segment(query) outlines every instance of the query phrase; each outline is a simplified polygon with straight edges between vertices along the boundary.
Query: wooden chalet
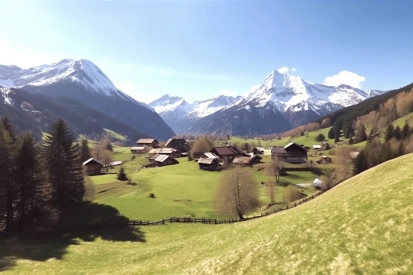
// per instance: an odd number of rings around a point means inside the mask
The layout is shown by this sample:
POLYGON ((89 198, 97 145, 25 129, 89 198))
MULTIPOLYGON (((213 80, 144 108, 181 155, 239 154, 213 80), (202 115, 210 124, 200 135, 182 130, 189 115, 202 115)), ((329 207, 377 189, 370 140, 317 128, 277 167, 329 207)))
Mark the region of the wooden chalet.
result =
POLYGON ((218 158, 200 158, 198 161, 199 169, 211 171, 217 171, 221 169, 221 166, 218 158))
POLYGON ((236 164, 238 164, 251 166, 255 164, 260 162, 262 158, 262 157, 259 156, 252 153, 247 157, 248 156, 242 156, 234 158, 233 162, 231 163, 236 164))
POLYGON ((296 143, 290 143, 283 147, 279 146, 275 146, 271 148, 271 154, 272 158, 278 157, 279 160, 285 162, 290 163, 301 164, 306 162, 307 160, 307 155, 308 151, 305 146, 300 145, 296 143))
POLYGON ((154 148, 149 151, 148 155, 150 158, 154 156, 155 155, 159 154, 171 156, 171 157, 176 158, 181 156, 180 152, 172 148, 154 148))
POLYGON ((84 162, 82 166, 85 172, 88 176, 99 175, 106 173, 106 171, 105 164, 96 159, 92 158, 91 158, 84 162))
POLYGON ((249 155, 244 152, 240 147, 236 146, 226 145, 228 146, 218 147, 214 147, 210 152, 214 154, 224 161, 223 162, 224 166, 231 164, 236 157, 248 157, 249 155))
POLYGON ((145 148, 147 147, 141 146, 133 146, 135 147, 131 147, 130 150, 132 154, 143 154, 145 152, 145 148))
POLYGON ((179 162, 175 159, 170 156, 161 154, 158 154, 150 158, 151 165, 149 166, 152 167, 157 167, 171 165, 179 164, 179 162))
POLYGON ((185 153, 190 151, 191 149, 190 145, 189 145, 185 139, 177 138, 171 138, 173 139, 169 139, 165 144, 165 147, 168 148, 172 148, 180 152, 181 153, 185 153))
POLYGON ((139 147, 150 147, 155 148, 159 147, 159 142, 155 139, 151 139, 147 138, 145 139, 139 139, 136 143, 138 148, 139 147))

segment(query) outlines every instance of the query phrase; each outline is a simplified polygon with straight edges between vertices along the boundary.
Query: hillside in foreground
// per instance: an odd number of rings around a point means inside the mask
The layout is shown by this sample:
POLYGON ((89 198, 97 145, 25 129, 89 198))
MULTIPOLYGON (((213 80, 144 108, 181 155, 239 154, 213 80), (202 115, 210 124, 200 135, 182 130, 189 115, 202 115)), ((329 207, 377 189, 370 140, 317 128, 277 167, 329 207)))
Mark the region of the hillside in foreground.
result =
POLYGON ((131 274, 320 274, 411 274, 413 270, 413 237, 410 233, 413 225, 413 172, 410 167, 413 157, 412 153, 378 166, 350 179, 323 195, 299 207, 267 217, 242 223, 227 225, 198 225, 194 224, 141 227, 135 230, 117 229, 75 233, 35 240, 25 239, 1 241, 0 262, 5 274, 131 274))

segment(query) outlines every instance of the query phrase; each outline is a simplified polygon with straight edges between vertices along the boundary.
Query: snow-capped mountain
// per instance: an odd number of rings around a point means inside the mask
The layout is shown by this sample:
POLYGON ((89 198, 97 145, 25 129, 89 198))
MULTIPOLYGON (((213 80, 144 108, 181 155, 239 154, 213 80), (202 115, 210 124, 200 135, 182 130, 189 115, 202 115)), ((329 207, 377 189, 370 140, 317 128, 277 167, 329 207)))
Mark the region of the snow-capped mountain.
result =
POLYGON ((115 87, 109 78, 92 62, 84 59, 80 60, 75 60, 65 59, 57 63, 27 69, 23 69, 16 66, 8 66, 0 65, 0 85, 11 88, 20 88, 29 92, 34 93, 42 94, 55 97, 61 96, 72 97, 79 99, 92 107, 124 122, 139 131, 160 139, 165 140, 175 135, 171 128, 166 124, 156 112, 145 104, 138 102, 115 87))
MULTIPOLYGON (((244 98, 237 98, 226 104, 222 103, 218 109, 203 105, 202 114, 209 114, 202 116, 193 116, 192 127, 188 129, 180 128, 178 132, 185 132, 195 134, 213 133, 242 135, 265 134, 284 131, 311 121, 336 110, 356 104, 370 97, 385 93, 377 90, 364 91, 344 84, 337 87, 311 83, 304 80, 300 77, 273 71, 267 77, 262 85, 244 98)), ((175 120, 174 113, 178 108, 181 117, 187 117, 191 114, 198 114, 191 109, 191 105, 181 98, 168 97, 158 102, 160 108, 152 105, 167 121, 174 128, 165 116, 169 116, 171 120, 175 120), (169 98, 174 98, 173 104, 168 102, 169 98)))
POLYGON ((225 108, 232 105, 242 99, 242 97, 235 97, 222 95, 209 99, 191 102, 187 101, 180 97, 175 97, 167 94, 150 103, 149 106, 153 108, 171 127, 176 133, 187 133, 192 124, 201 118, 205 117, 225 108))

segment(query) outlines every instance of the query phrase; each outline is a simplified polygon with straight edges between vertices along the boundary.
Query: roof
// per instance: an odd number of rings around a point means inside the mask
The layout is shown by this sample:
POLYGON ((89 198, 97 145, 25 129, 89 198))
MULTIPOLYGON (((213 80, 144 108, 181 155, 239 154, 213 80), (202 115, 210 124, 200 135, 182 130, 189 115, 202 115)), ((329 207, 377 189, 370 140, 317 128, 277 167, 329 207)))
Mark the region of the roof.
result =
POLYGON ((203 164, 211 164, 218 159, 214 158, 200 158, 198 161, 198 163, 203 164))
POLYGON ((235 159, 234 157, 233 163, 238 164, 250 164, 252 159, 253 158, 247 157, 236 157, 235 159))
POLYGON ((165 143, 165 147, 174 146, 177 144, 175 143, 180 143, 184 144, 187 143, 185 139, 179 138, 170 138, 172 139, 167 139, 169 140, 165 143), (174 142, 175 144, 175 145, 173 144, 174 142))
POLYGON ((149 154, 171 154, 176 151, 175 149, 171 148, 154 148, 149 151, 149 154))
POLYGON ((135 143, 140 144, 150 144, 155 141, 156 142, 158 141, 155 139, 140 139, 135 143))
POLYGON ((153 159, 154 161, 159 162, 163 162, 171 156, 165 155, 159 155, 161 154, 158 155, 154 158, 153 159))
POLYGON ((146 148, 142 146, 133 146, 135 147, 131 147, 130 150, 143 150, 146 148))
POLYGON ((241 155, 245 154, 243 150, 240 147, 236 146, 232 146, 228 145, 230 146, 216 147, 215 147, 210 151, 215 150, 219 155, 223 156, 232 155, 241 155))
POLYGON ((82 167, 83 166, 87 164, 93 162, 95 162, 103 166, 105 166, 103 163, 96 159, 92 158, 88 159, 87 161, 83 162, 83 163, 82 167))
POLYGON ((321 145, 313 145, 313 149, 321 149, 321 145))
POLYGON ((305 146, 297 144, 298 143, 289 142, 291 143, 288 143, 285 147, 284 145, 284 149, 288 151, 288 150, 293 148, 297 148, 303 151, 303 152, 307 152, 307 148, 306 150, 305 146))
POLYGON ((218 156, 211 152, 206 152, 203 154, 207 157, 205 158, 220 158, 218 156))
POLYGON ((109 166, 113 166, 122 165, 123 161, 113 161, 115 162, 111 162, 110 161, 109 166))

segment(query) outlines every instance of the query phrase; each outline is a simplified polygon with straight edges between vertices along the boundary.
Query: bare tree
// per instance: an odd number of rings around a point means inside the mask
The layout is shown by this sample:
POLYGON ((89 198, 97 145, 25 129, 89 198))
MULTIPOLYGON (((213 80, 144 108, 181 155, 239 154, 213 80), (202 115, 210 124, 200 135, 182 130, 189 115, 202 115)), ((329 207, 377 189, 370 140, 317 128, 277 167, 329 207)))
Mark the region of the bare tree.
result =
POLYGON ((236 166, 234 166, 222 173, 220 185, 218 186, 215 198, 215 205, 217 213, 224 216, 237 216, 241 219, 244 219, 243 215, 259 207, 259 194, 258 185, 254 180, 250 171, 236 166))
POLYGON ((356 151, 355 147, 349 146, 340 146, 336 148, 336 153, 338 166, 336 170, 337 173, 337 177, 339 181, 345 180, 351 177, 352 175, 352 168, 353 160, 350 153, 356 151))
POLYGON ((269 181, 267 184, 267 192, 270 199, 270 205, 274 205, 275 203, 275 196, 276 182, 274 181, 269 181))
POLYGON ((105 146, 99 143, 96 143, 92 151, 92 157, 100 161, 106 165, 113 161, 113 159, 112 152, 105 148, 105 146))
POLYGON ((282 170, 283 166, 282 162, 280 161, 278 157, 274 156, 273 156, 271 161, 266 164, 265 170, 265 174, 269 175, 270 176, 274 176, 276 180, 276 182, 279 182, 280 171, 282 170))

